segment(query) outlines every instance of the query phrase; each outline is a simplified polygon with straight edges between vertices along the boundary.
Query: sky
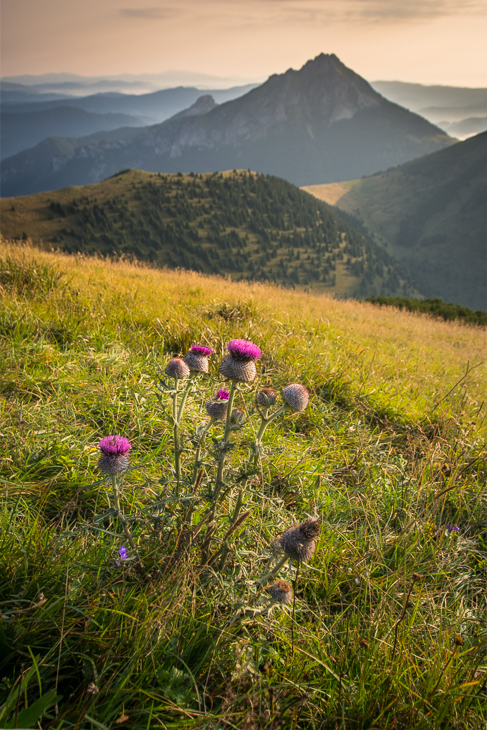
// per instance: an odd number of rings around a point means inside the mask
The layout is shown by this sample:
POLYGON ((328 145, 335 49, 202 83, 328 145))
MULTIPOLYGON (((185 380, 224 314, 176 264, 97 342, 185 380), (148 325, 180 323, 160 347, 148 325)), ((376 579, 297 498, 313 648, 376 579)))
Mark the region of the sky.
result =
POLYGON ((158 73, 174 69, 223 77, 229 84, 262 81, 271 74, 297 68, 320 53, 335 53, 341 61, 368 80, 396 80, 432 84, 478 87, 487 86, 487 2, 483 0, 1 0, 1 75, 42 74, 52 72, 67 72, 88 76, 158 73))

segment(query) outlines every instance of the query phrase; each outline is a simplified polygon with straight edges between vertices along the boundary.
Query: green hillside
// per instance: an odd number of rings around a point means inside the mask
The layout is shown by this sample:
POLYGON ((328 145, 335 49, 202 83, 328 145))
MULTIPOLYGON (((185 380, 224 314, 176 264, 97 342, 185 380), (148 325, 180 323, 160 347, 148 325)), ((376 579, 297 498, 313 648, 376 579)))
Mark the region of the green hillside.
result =
POLYGON ((477 328, 361 302, 187 272, 47 251, 5 242, 0 249, 0 428, 0 727, 51 730, 424 730, 478 730, 485 726, 485 590, 487 557, 485 539, 487 457, 485 446, 485 333, 477 328), (234 386, 218 372, 230 339, 249 339, 260 351, 255 380, 234 386), (193 342, 212 348, 207 373, 174 382, 163 374, 172 356, 185 356, 193 342), (130 441, 129 468, 112 477, 101 469, 99 443, 111 434, 130 441), (232 391, 239 422, 210 420, 205 405, 223 386, 232 391), (306 538, 306 554, 275 554, 290 527, 306 538), (283 388, 290 385, 310 392, 302 411, 283 410, 283 388), (277 404, 257 409, 255 396, 264 388, 275 388, 277 404), (286 601, 275 600, 277 581, 284 583, 286 601), (176 434, 174 419, 178 419, 179 471, 174 456, 176 434), (262 420, 269 412, 274 418, 263 433, 262 420), (296 525, 314 526, 311 538, 296 525))
POLYGON ((425 156, 385 172, 348 183, 306 187, 309 192, 351 214, 398 260, 406 267, 424 296, 437 297, 476 309, 486 310, 485 195, 487 180, 487 132, 445 149, 425 156))
POLYGON ((243 171, 208 174, 164 174, 127 170, 99 184, 1 200, 2 234, 9 239, 29 238, 38 245, 52 246, 68 253, 100 254, 106 256, 131 256, 159 267, 182 268, 207 273, 228 274, 234 279, 261 280, 337 293, 344 296, 397 295, 415 293, 414 284, 403 268, 397 265, 385 250, 341 220, 333 209, 282 179, 243 171))

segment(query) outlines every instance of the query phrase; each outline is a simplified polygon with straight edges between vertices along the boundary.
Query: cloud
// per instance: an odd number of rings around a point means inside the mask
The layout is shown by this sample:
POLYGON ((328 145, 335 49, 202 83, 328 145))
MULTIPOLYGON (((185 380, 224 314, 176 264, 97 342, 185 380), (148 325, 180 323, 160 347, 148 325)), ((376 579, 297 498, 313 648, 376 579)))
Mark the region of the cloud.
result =
POLYGON ((392 22, 404 20, 423 20, 474 13, 480 15, 487 14, 487 6, 484 0, 463 0, 461 4, 456 0, 245 0, 232 0, 240 6, 248 10, 255 6, 266 7, 271 11, 277 11, 278 18, 284 22, 338 22, 342 21, 351 22, 375 21, 392 22))
POLYGON ((174 18, 181 14, 180 10, 173 8, 149 7, 143 8, 123 8, 119 10, 119 14, 125 17, 134 18, 140 18, 153 20, 174 18))

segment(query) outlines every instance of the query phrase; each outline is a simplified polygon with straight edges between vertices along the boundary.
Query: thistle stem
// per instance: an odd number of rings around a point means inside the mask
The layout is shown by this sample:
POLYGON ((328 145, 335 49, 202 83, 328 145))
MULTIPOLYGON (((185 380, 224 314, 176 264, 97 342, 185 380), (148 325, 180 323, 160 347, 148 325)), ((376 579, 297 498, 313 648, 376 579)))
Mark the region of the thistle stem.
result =
POLYGON ((209 429, 213 423, 214 419, 210 417, 210 420, 204 430, 200 437, 195 453, 193 472, 192 479, 192 484, 194 485, 197 479, 198 475, 198 471, 200 467, 200 459, 202 448, 204 444, 205 439, 209 429))
POLYGON ((293 598, 292 621, 292 654, 294 657, 294 638, 295 616, 295 609, 296 591, 299 573, 300 566, 300 562, 298 559, 295 578, 293 584, 293 598))
POLYGON ((254 455, 249 460, 249 466, 253 462, 254 467, 255 466, 259 457, 262 444, 262 440, 266 429, 269 424, 276 418, 281 415, 287 410, 288 406, 285 404, 278 409, 275 413, 268 417, 263 417, 261 420, 261 424, 253 445, 254 447, 254 455))
POLYGON ((143 565, 132 537, 130 531, 128 524, 125 519, 123 512, 120 505, 120 500, 116 474, 112 475, 111 478, 114 501, 117 516, 121 524, 124 535, 126 539, 129 543, 140 564, 143 565))
POLYGON ((186 400, 192 383, 193 373, 192 371, 188 379, 187 384, 182 394, 177 416, 178 425, 180 424, 184 410, 186 400))
POLYGON ((173 425, 174 447, 174 454, 176 478, 176 499, 179 499, 180 483, 181 478, 180 469, 180 460, 179 437, 178 407, 178 395, 179 379, 175 376, 175 390, 173 396, 173 404, 172 411, 173 425))
POLYGON ((225 429, 220 460, 219 461, 214 493, 212 499, 213 504, 212 513, 214 514, 215 509, 218 498, 221 491, 223 474, 229 437, 231 430, 231 416, 236 388, 236 383, 232 380, 230 388, 227 409, 225 429))

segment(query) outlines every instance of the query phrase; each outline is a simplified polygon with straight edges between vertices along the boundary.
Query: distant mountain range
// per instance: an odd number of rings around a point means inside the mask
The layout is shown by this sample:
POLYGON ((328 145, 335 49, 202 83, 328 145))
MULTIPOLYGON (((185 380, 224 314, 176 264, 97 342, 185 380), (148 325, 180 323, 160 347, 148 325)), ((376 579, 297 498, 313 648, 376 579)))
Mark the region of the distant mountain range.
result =
POLYGON ((2 234, 9 239, 30 238, 38 245, 58 248, 68 253, 79 252, 112 256, 127 255, 161 266, 178 267, 210 273, 226 274, 236 279, 261 280, 331 292, 344 296, 396 295, 417 293, 410 276, 386 251, 341 218, 337 211, 282 179, 243 171, 210 174, 166 175, 128 170, 98 184, 1 200, 2 234))
MULTIPOLYGON (((2 81, 0 85, 0 96, 2 108, 0 132, 1 160, 34 146, 48 137, 59 136, 70 138, 84 137, 103 130, 107 131, 128 126, 146 126, 167 119, 193 104, 204 93, 201 89, 190 87, 179 87, 146 94, 102 93, 81 97, 65 96, 49 93, 33 93, 29 87, 2 81)), ((219 102, 225 102, 249 91, 252 85, 208 92, 219 102)))
POLYGON ((103 114, 96 114, 68 106, 56 106, 55 108, 26 113, 1 113, 0 117, 1 131, 1 159, 11 156, 27 148, 33 147, 49 136, 71 136, 80 137, 98 132, 111 130, 126 126, 144 126, 144 120, 130 115, 109 113, 103 114))
POLYGON ((132 128, 81 139, 50 139, 3 162, 2 195, 17 195, 65 186, 96 182, 124 168, 134 167, 157 172, 200 172, 238 168, 246 168, 280 176, 298 185, 345 180, 376 172, 452 144, 454 140, 424 119, 383 98, 365 80, 342 64, 336 56, 322 54, 297 71, 290 69, 285 74, 271 76, 264 84, 235 99, 205 111, 199 108, 136 132, 132 128))
POLYGON ((211 94, 217 103, 221 103, 237 98, 256 86, 250 85, 204 91, 195 87, 177 87, 144 94, 134 94, 114 92, 99 93, 77 97, 61 97, 54 99, 43 99, 44 93, 34 96, 28 91, 4 90, 2 83, 0 95, 3 111, 7 113, 25 113, 58 108, 60 104, 93 113, 104 114, 108 113, 127 114, 147 118, 147 124, 165 120, 191 105, 203 94, 211 94))
POLYGON ((374 235, 376 242, 384 244, 396 260, 401 261, 415 280, 418 288, 425 296, 441 298, 476 309, 487 310, 486 192, 487 188, 487 133, 483 133, 451 147, 420 158, 383 173, 351 182, 340 184, 306 187, 307 191, 360 219, 364 230, 374 235))
POLYGON ((373 88, 390 100, 410 110, 419 114, 451 135, 464 138, 487 130, 487 88, 472 88, 432 85, 428 85, 391 81, 378 81, 372 83, 373 88))

